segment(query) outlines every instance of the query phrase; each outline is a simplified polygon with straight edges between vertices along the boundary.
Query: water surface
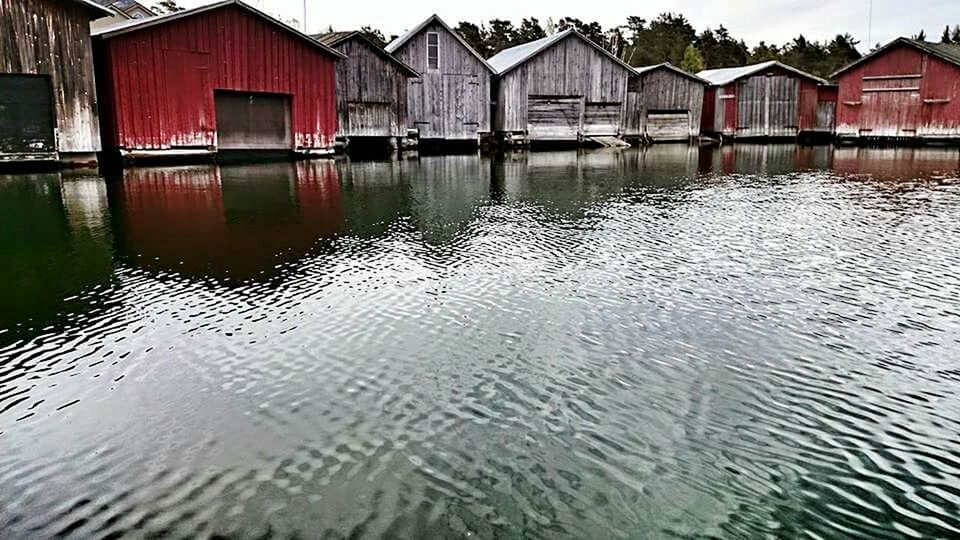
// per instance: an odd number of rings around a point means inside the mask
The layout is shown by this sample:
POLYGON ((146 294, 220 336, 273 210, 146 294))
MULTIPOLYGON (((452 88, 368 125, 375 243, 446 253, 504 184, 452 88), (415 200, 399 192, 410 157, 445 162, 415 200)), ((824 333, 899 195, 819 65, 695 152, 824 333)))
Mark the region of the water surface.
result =
POLYGON ((649 150, 517 154, 494 160, 472 156, 426 157, 398 162, 338 162, 138 169, 117 178, 47 175, 0 177, 0 534, 4 538, 142 536, 495 538, 806 537, 948 537, 960 535, 960 157, 956 150, 871 150, 742 145, 713 150, 666 146, 649 150))

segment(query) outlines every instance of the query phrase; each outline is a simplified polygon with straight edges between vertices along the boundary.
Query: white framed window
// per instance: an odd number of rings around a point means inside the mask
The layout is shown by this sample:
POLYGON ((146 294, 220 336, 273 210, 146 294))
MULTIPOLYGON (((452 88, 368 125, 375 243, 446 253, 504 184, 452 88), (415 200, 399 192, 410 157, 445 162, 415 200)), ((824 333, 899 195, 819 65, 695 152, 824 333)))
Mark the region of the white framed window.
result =
POLYGON ((435 32, 429 32, 427 35, 427 65, 429 70, 440 70, 440 45, 439 34, 435 32))

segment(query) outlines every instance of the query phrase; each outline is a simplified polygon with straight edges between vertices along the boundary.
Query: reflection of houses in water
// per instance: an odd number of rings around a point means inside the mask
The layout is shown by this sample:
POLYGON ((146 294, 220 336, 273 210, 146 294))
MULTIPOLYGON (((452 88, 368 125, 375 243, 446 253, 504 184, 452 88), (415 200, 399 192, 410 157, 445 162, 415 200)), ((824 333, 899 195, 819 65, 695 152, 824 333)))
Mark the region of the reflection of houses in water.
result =
POLYGON ((59 173, 0 177, 0 329, 30 318, 40 326, 78 312, 91 309, 99 303, 84 295, 85 291, 109 281, 113 273, 113 252, 104 182, 97 178, 63 179, 59 173))
POLYGON ((908 180, 944 178, 960 178, 960 153, 957 149, 939 148, 870 148, 840 147, 834 151, 833 170, 839 174, 886 180, 908 180))
POLYGON ((599 202, 628 190, 643 190, 650 187, 683 186, 698 177, 699 148, 685 145, 656 145, 642 150, 611 150, 607 149, 573 152, 548 152, 517 155, 508 158, 498 166, 498 181, 502 181, 506 195, 513 200, 526 201, 562 211, 580 212, 599 202))
POLYGON ((120 247, 133 263, 150 270, 178 272, 198 277, 245 279, 271 275, 281 264, 301 259, 315 247, 319 239, 336 235, 343 230, 343 214, 337 170, 333 163, 324 161, 228 167, 210 166, 127 170, 122 181, 111 185, 111 198, 114 208, 120 247))
POLYGON ((718 174, 744 174, 748 175, 757 174, 774 175, 787 174, 798 171, 829 169, 832 156, 833 148, 829 146, 802 146, 791 144, 736 144, 713 148, 703 148, 701 158, 701 173, 709 169, 718 174))
POLYGON ((397 162, 341 162, 339 169, 343 182, 343 196, 347 222, 351 234, 363 237, 374 237, 384 235, 401 220, 409 217, 412 226, 432 242, 447 241, 473 219, 475 209, 489 201, 491 192, 491 161, 474 154, 469 155, 423 156, 416 160, 397 162))

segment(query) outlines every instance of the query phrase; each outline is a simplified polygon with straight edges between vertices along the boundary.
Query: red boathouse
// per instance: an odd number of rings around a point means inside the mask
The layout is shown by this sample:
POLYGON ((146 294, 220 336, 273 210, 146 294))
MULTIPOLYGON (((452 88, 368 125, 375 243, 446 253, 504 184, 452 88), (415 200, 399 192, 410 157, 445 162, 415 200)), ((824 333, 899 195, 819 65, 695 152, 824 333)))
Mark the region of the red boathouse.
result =
POLYGON ((960 45, 935 43, 900 38, 877 50, 833 75, 840 84, 837 129, 838 138, 848 140, 898 138, 925 140, 947 140, 960 141, 960 45))
POLYGON ((335 64, 343 55, 238 0, 226 1, 165 16, 123 23, 94 32, 98 85, 100 90, 104 148, 132 160, 143 157, 203 155, 225 150, 280 150, 306 154, 332 152, 337 129, 335 64))
POLYGON ((703 132, 731 138, 782 138, 817 133, 831 134, 833 130, 836 89, 823 79, 777 61, 772 61, 748 66, 707 70, 696 74, 711 83, 705 93, 701 127, 703 132))

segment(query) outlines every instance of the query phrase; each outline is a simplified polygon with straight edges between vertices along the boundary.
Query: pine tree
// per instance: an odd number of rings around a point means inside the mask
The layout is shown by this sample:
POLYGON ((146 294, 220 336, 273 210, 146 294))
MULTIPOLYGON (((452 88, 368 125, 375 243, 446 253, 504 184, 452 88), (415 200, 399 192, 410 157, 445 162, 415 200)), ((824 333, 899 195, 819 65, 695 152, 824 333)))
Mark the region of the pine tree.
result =
POLYGON ((941 39, 941 43, 946 44, 948 44, 952 42, 951 35, 951 30, 948 24, 945 29, 941 39))
POLYGON ((697 48, 691 42, 684 51, 683 59, 680 67, 684 70, 690 73, 699 73, 705 69, 705 64, 703 56, 697 48))
POLYGON ((921 29, 921 30, 918 34, 914 35, 912 39, 916 41, 920 41, 922 42, 927 40, 927 36, 925 32, 925 30, 921 29))
POLYGON ((951 39, 952 43, 960 45, 960 25, 956 25, 952 32, 952 34, 951 39))

